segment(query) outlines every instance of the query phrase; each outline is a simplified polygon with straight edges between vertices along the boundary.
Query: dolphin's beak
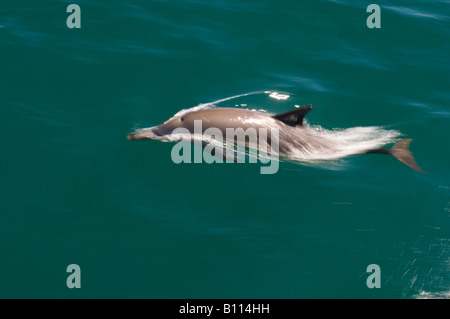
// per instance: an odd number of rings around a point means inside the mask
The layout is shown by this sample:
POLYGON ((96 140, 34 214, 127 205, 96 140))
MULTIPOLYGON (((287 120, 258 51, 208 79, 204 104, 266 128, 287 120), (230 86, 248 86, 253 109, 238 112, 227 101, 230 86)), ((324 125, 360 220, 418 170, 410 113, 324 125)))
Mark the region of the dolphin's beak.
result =
POLYGON ((153 128, 146 128, 148 129, 143 129, 130 134, 127 137, 128 140, 132 140, 151 139, 157 139, 161 136, 154 131, 153 128))

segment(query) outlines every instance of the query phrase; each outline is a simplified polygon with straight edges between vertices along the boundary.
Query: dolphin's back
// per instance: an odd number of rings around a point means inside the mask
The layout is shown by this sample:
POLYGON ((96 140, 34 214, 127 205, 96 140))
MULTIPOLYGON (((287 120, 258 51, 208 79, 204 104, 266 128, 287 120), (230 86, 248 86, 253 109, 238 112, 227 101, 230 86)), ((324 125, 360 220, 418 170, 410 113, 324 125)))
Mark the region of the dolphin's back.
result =
POLYGON ((201 120, 203 130, 210 128, 219 128, 224 134, 227 128, 232 129, 241 128, 245 130, 249 128, 253 128, 258 129, 263 127, 268 128, 275 126, 277 121, 272 116, 272 114, 248 109, 224 108, 210 108, 212 109, 200 110, 185 114, 182 119, 190 130, 194 120, 201 120))

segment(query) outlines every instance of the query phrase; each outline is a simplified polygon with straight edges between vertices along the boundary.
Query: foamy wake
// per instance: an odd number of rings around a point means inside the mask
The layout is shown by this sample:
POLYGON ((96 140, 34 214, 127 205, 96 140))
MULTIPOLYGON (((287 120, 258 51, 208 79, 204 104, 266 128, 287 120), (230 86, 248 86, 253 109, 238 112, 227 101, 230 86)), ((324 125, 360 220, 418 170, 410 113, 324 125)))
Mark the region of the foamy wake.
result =
POLYGON ((326 140, 326 144, 333 145, 333 148, 318 147, 314 145, 310 145, 304 148, 293 148, 288 155, 288 159, 298 161, 310 162, 328 160, 334 160, 353 155, 360 154, 366 151, 379 148, 387 144, 394 143, 401 134, 401 133, 395 130, 375 126, 367 127, 356 127, 345 129, 337 129, 329 130, 317 125, 309 128, 315 130, 318 138, 326 140))

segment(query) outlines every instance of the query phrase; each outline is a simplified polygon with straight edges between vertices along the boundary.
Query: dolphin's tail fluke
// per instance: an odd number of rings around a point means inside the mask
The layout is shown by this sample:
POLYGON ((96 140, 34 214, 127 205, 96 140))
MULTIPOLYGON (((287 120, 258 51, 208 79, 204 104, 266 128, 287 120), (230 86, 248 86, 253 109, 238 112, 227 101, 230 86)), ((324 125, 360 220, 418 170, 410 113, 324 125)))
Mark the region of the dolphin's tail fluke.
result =
POLYGON ((417 164, 410 150, 409 151, 409 146, 413 139, 402 139, 396 143, 391 149, 381 148, 367 151, 366 154, 373 153, 377 153, 390 154, 403 163, 415 170, 422 173, 427 173, 421 169, 417 164))
POLYGON ((412 139, 403 139, 399 141, 390 149, 392 155, 400 161, 415 170, 422 173, 427 173, 421 169, 417 164, 410 150, 409 151, 409 146, 412 141, 412 139))

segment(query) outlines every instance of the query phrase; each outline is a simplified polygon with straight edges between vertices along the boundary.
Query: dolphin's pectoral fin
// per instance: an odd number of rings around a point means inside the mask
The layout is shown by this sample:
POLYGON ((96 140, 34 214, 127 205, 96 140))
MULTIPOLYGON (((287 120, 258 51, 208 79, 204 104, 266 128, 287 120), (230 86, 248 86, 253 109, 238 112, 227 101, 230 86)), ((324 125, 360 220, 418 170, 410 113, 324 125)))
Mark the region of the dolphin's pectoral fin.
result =
POLYGON ((303 125, 303 120, 307 113, 312 109, 312 105, 310 103, 309 105, 305 105, 293 110, 286 112, 274 115, 273 117, 279 120, 288 125, 292 126, 303 125))

